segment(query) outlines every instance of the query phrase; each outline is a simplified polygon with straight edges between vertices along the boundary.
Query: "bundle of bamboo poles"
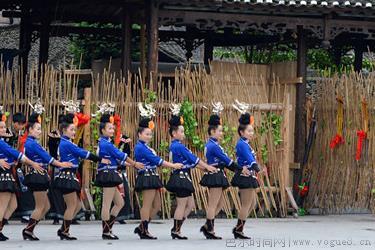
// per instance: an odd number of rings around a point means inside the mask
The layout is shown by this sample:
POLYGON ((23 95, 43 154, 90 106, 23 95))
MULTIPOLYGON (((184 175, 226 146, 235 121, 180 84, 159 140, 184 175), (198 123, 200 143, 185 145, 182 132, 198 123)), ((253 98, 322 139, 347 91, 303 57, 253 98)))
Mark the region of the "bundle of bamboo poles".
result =
MULTIPOLYGON (((34 64, 31 69, 25 80, 27 83, 23 82, 22 73, 16 70, 6 70, 5 65, 0 65, 1 69, 0 74, 0 86, 2 90, 0 99, 5 111, 7 111, 13 114, 17 112, 22 112, 27 116, 33 112, 30 104, 34 105, 38 98, 45 109, 45 111, 42 116, 42 120, 43 134, 41 139, 42 145, 46 146, 48 134, 48 132, 54 129, 57 129, 58 117, 64 110, 64 108, 61 102, 65 100, 77 100, 77 90, 78 78, 72 75, 68 76, 64 74, 64 70, 57 70, 50 66, 45 65, 39 70, 36 63, 34 64)), ((9 124, 11 121, 11 116, 8 120, 9 124)))
POLYGON ((318 208, 320 213, 346 213, 374 211, 375 171, 375 138, 374 134, 375 118, 375 74, 364 75, 352 72, 346 75, 335 75, 329 78, 323 78, 317 81, 315 88, 316 98, 313 103, 316 110, 317 127, 316 140, 313 146, 308 168, 311 174, 310 190, 306 200, 306 208, 318 208), (337 97, 342 97, 343 103, 343 132, 344 144, 337 145, 334 149, 330 149, 330 140, 335 136, 337 119, 336 115, 338 108, 337 97), (357 131, 363 130, 366 125, 368 129, 367 138, 364 142, 360 160, 357 161, 355 157, 357 148, 357 131), (368 121, 364 120, 362 107, 363 101, 367 103, 368 121))
MULTIPOLYGON (((276 77, 270 77, 269 67, 263 65, 213 64, 210 75, 201 67, 193 68, 189 67, 176 70, 175 77, 173 84, 163 82, 151 83, 157 85, 155 106, 157 113, 155 120, 156 126, 152 146, 164 159, 168 159, 168 152, 161 150, 161 144, 170 143, 171 138, 168 134, 169 104, 181 102, 187 98, 193 105, 194 110, 199 125, 196 129, 197 134, 203 140, 207 140, 207 122, 212 110, 211 102, 221 101, 225 107, 222 117, 226 126, 232 128, 237 126, 239 114, 233 109, 232 104, 236 99, 251 104, 250 112, 255 116, 257 136, 252 146, 258 153, 258 161, 270 168, 270 176, 260 176, 261 186, 258 190, 257 202, 260 216, 273 216, 277 215, 286 216, 286 209, 287 203, 284 190, 287 184, 284 179, 285 165, 282 164, 284 156, 283 150, 284 144, 274 146, 271 130, 261 136, 258 129, 267 112, 272 112, 282 116, 286 109, 283 99, 286 88, 281 87, 276 77), (268 164, 262 162, 260 155, 260 148, 263 144, 268 146, 268 164)), ((26 83, 21 82, 20 72, 14 71, 1 71, 0 76, 0 86, 5 90, 0 97, 5 109, 30 113, 28 102, 33 103, 38 96, 46 109, 43 121, 43 145, 47 140, 47 135, 50 130, 56 128, 58 115, 63 112, 61 100, 77 99, 77 90, 78 76, 73 74, 65 74, 63 70, 57 70, 47 66, 40 71, 34 66, 28 75, 26 83), (11 88, 12 82, 16 82, 19 87, 11 88), (27 91, 23 96, 23 89, 27 91)), ((92 76, 92 87, 84 93, 90 93, 90 97, 84 102, 85 107, 90 106, 90 112, 95 113, 98 105, 104 102, 110 102, 115 104, 116 113, 122 117, 122 132, 132 138, 134 144, 137 139, 136 131, 139 118, 137 103, 142 102, 147 98, 145 84, 139 74, 129 74, 127 80, 109 70, 105 70, 102 74, 92 76)), ((192 175, 196 191, 194 196, 198 210, 206 210, 208 190, 198 184, 203 174, 200 170, 193 170, 192 175)), ((239 209, 240 205, 238 193, 235 188, 230 188, 225 191, 225 205, 224 210, 227 216, 231 217, 234 209, 239 209)), ((168 192, 162 192, 162 212, 163 218, 170 218, 172 213, 172 198, 168 192)), ((127 172, 132 195, 137 197, 136 202, 141 202, 141 198, 136 195, 133 190, 136 174, 134 170, 129 168, 127 172)), ((92 133, 85 133, 91 150, 96 150, 97 143, 92 133)), ((94 164, 88 164, 90 180, 95 174, 96 168, 94 164)), ((204 159, 203 152, 194 148, 187 141, 189 147, 200 157, 204 159)), ((231 141, 231 146, 234 147, 238 137, 235 133, 231 141)), ((167 181, 169 174, 161 172, 163 183, 167 181)), ((97 128, 99 124, 91 124, 91 129, 97 128)), ((229 179, 232 174, 228 172, 229 179)), ((254 210, 253 216, 257 216, 254 210)), ((285 119, 283 123, 289 122, 285 119)))

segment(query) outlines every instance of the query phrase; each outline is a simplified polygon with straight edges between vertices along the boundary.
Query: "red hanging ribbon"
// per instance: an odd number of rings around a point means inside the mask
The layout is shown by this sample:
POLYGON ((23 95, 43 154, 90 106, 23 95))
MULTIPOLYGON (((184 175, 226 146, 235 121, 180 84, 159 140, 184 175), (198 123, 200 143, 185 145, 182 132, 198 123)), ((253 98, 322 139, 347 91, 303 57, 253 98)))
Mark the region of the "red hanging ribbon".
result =
POLYGON ((116 114, 112 117, 114 117, 114 123, 116 128, 115 130, 115 134, 114 143, 117 147, 118 146, 121 140, 121 117, 118 115, 116 114))
POLYGON ((340 144, 344 144, 345 141, 344 141, 343 137, 338 134, 337 133, 333 139, 332 137, 330 144, 330 148, 333 150, 336 146, 340 144))
POLYGON ((21 138, 20 136, 19 143, 19 149, 17 149, 21 152, 24 152, 24 146, 28 136, 28 131, 26 130, 22 136, 21 138))
POLYGON ((90 117, 88 115, 81 113, 77 113, 75 114, 78 119, 78 122, 77 127, 79 127, 85 125, 90 121, 90 117))
POLYGON ((302 189, 300 191, 300 197, 305 197, 307 194, 309 190, 309 187, 306 185, 304 185, 302 189))
POLYGON ((356 156, 356 160, 359 161, 361 157, 362 148, 364 139, 366 139, 367 135, 363 130, 359 130, 358 132, 357 130, 357 138, 358 136, 357 145, 356 156))

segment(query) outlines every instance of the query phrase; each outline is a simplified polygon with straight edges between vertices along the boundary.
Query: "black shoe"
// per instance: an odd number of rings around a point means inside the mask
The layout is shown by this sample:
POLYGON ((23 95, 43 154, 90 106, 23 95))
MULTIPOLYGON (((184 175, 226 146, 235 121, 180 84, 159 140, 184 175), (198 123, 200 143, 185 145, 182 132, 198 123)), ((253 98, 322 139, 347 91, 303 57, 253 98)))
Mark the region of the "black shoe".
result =
POLYGON ((177 232, 171 231, 171 235, 172 239, 186 240, 189 239, 185 236, 181 236, 181 234, 177 232))
POLYGON ((54 219, 53 221, 53 225, 59 225, 59 219, 54 219))
POLYGON ((148 232, 144 232, 146 233, 142 233, 140 237, 142 239, 152 240, 156 240, 158 238, 154 236, 153 236, 148 232))
POLYGON ((235 239, 251 239, 251 238, 245 235, 244 234, 242 231, 236 231, 236 228, 233 228, 232 232, 234 236, 235 239))
POLYGON ((206 238, 210 237, 208 236, 208 232, 207 229, 205 225, 204 225, 200 228, 200 232, 202 232, 206 238))
POLYGON ((139 237, 141 237, 142 233, 142 231, 139 226, 134 229, 134 234, 138 234, 139 237))
POLYGON ((207 240, 208 239, 221 240, 222 238, 218 236, 217 236, 213 233, 208 231, 205 225, 201 227, 200 231, 203 232, 203 233, 207 240))
POLYGON ((119 220, 119 222, 118 220, 119 224, 127 224, 125 220, 119 220))
POLYGON ((23 239, 26 240, 35 241, 39 241, 39 238, 35 236, 33 232, 27 231, 25 228, 22 232, 23 239))
POLYGON ((105 240, 118 240, 119 238, 115 235, 111 233, 103 233, 102 235, 102 239, 105 240))
POLYGON ((9 240, 9 238, 5 236, 1 231, 0 234, 0 241, 5 241, 9 240))
POLYGON ((60 240, 77 240, 77 238, 69 235, 69 233, 64 233, 60 228, 57 232, 57 234, 60 238, 60 240))

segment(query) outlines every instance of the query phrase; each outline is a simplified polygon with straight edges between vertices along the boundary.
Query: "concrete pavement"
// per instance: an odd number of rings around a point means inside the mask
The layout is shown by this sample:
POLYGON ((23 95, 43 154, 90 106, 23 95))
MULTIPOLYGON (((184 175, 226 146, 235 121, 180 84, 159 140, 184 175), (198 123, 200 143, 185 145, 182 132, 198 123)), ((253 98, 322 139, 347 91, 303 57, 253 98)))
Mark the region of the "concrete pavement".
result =
POLYGON ((0 249, 20 249, 41 250, 45 249, 62 250, 73 250, 134 249, 141 250, 146 249, 159 250, 176 249, 174 250, 202 249, 308 249, 375 249, 375 217, 371 215, 342 215, 332 216, 305 216, 297 219, 291 218, 277 219, 248 219, 245 229, 246 234, 254 238, 250 240, 234 240, 232 236, 231 231, 237 220, 219 219, 215 220, 216 234, 222 236, 224 240, 205 240, 199 229, 205 220, 201 219, 188 219, 182 229, 183 234, 190 238, 186 241, 172 240, 169 234, 173 220, 157 221, 150 224, 149 231, 160 239, 153 241, 140 240, 133 232, 137 222, 131 221, 124 225, 115 224, 113 230, 121 239, 117 241, 105 241, 101 239, 101 225, 99 221, 91 222, 81 222, 81 225, 72 225, 71 234, 78 237, 78 241, 60 241, 55 234, 59 226, 51 224, 51 221, 44 221, 37 226, 35 233, 42 240, 38 242, 26 242, 22 240, 21 231, 24 225, 11 220, 10 225, 6 225, 3 231, 11 239, 6 242, 0 242, 0 249))

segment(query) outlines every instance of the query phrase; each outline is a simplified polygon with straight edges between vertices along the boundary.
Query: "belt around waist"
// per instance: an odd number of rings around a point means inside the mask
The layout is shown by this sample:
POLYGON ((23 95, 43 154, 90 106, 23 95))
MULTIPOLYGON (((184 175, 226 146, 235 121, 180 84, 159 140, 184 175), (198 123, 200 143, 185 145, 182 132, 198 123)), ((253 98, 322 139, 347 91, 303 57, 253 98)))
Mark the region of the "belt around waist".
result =
POLYGON ((105 167, 101 167, 97 169, 98 171, 109 170, 117 170, 118 166, 103 166, 105 167))
POLYGON ((66 173, 71 172, 72 173, 76 173, 78 168, 63 168, 65 169, 60 169, 60 173, 66 173))
POLYGON ((155 168, 151 168, 153 169, 143 169, 138 171, 138 174, 158 174, 157 171, 157 169, 155 168))

